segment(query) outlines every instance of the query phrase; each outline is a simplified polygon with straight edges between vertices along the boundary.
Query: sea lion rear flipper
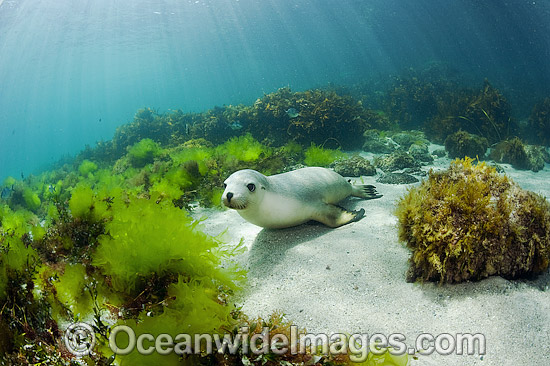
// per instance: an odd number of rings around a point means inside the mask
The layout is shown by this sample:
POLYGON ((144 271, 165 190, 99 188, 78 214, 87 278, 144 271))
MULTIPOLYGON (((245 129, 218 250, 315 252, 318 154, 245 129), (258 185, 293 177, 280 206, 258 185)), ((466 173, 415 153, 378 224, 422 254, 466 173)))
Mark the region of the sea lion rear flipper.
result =
POLYGON ((353 222, 358 221, 364 217, 365 211, 362 207, 359 211, 349 211, 336 205, 326 204, 314 215, 313 220, 318 221, 330 227, 337 227, 353 222))
POLYGON ((356 222, 360 220, 365 216, 365 212, 364 208, 362 208, 358 211, 354 211, 352 212, 356 214, 353 220, 349 222, 356 222))

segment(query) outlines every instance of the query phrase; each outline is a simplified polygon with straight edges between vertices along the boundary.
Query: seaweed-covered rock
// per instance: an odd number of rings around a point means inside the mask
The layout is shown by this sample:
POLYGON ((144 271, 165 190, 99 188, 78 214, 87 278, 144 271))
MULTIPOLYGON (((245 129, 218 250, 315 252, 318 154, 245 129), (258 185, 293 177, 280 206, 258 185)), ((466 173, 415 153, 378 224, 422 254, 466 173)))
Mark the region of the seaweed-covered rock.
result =
POLYGON ((527 145, 525 148, 527 155, 529 163, 530 169, 535 172, 537 172, 543 169, 545 165, 545 162, 548 162, 548 152, 543 148, 545 147, 540 146, 527 145))
POLYGON ((463 131, 458 131, 448 136, 445 141, 445 147, 448 152, 450 158, 463 158, 467 156, 473 158, 480 157, 480 158, 484 157, 488 147, 488 141, 486 138, 463 131))
POLYGON ((504 174, 505 172, 504 168, 500 165, 494 162, 489 162, 489 164, 488 165, 496 170, 497 173, 504 174))
POLYGON ((425 137, 424 132, 413 130, 405 131, 399 132, 395 134, 391 137, 393 141, 399 145, 403 150, 407 150, 414 144, 429 144, 429 141, 425 137))
POLYGON ((393 153, 376 158, 374 162, 375 166, 380 169, 387 173, 407 168, 412 168, 419 167, 420 164, 410 155, 408 153, 401 151, 397 151, 393 153))
POLYGON ((358 155, 356 155, 348 159, 338 160, 334 162, 331 166, 334 170, 334 171, 343 176, 349 177, 372 176, 376 174, 376 168, 366 159, 358 155))
POLYGON ((363 150, 367 152, 376 153, 382 153, 387 154, 396 151, 397 147, 392 140, 387 137, 381 132, 377 130, 368 130, 364 132, 364 136, 365 140, 363 146, 363 150))
POLYGON ((543 100, 535 105, 531 113, 528 125, 529 127, 528 136, 529 134, 533 143, 542 144, 546 146, 550 146, 550 97, 548 97, 543 100))
POLYGON ((420 279, 452 283, 481 279, 492 275, 498 275, 512 279, 541 273, 547 269, 550 259, 550 205, 545 198, 532 192, 523 190, 519 186, 484 163, 473 165, 471 159, 467 158, 463 160, 455 160, 447 171, 430 174, 429 178, 419 186, 411 189, 398 203, 396 212, 399 222, 399 236, 413 252, 410 260, 411 266, 407 275, 409 281, 420 279))
POLYGON ((405 132, 399 132, 401 133, 397 133, 392 136, 392 140, 398 144, 405 150, 409 148, 414 142, 416 138, 409 133, 405 132))
POLYGON ((529 164, 526 151, 525 150, 525 146, 521 140, 517 137, 512 139, 500 142, 493 149, 488 157, 498 163, 507 163, 511 164, 514 168, 519 169, 529 169, 529 164))
POLYGON ((421 167, 415 167, 411 168, 407 168, 403 169, 403 173, 409 174, 417 176, 426 176, 428 173, 420 168, 421 167))
POLYGON ((510 163, 515 169, 531 170, 536 172, 544 168, 546 158, 548 154, 543 147, 526 145, 517 137, 512 139, 500 142, 493 148, 489 156, 493 160, 498 163, 510 163))
POLYGON ((445 155, 447 154, 445 149, 437 149, 433 151, 433 155, 434 155, 440 158, 443 157, 447 156, 445 155))
POLYGON ((415 177, 409 174, 405 173, 387 173, 382 176, 377 178, 376 182, 387 184, 410 184, 418 182, 419 180, 415 177))
POLYGON ((426 162, 429 163, 434 161, 433 157, 429 152, 429 148, 427 143, 420 141, 412 144, 409 148, 408 152, 412 157, 418 161, 422 162, 426 162))

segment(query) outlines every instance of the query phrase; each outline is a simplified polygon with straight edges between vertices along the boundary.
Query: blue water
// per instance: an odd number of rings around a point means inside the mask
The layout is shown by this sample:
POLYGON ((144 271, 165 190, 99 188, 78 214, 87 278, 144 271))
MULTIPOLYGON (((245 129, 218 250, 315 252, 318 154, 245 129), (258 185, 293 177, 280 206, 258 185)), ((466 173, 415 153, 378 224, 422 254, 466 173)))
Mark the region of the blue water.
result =
POLYGON ((223 104, 252 103, 255 99, 284 86, 299 90, 335 83, 342 84, 388 77, 410 67, 423 67, 431 63, 446 63, 480 84, 485 76, 504 91, 531 106, 540 98, 550 94, 550 1, 416 0, 412 1, 364 0, 196 0, 77 0, 0 0, 0 179, 8 175, 31 174, 68 154, 75 154, 86 145, 111 138, 116 127, 131 120, 137 109, 148 106, 163 111, 180 108, 185 112, 199 112, 223 104))

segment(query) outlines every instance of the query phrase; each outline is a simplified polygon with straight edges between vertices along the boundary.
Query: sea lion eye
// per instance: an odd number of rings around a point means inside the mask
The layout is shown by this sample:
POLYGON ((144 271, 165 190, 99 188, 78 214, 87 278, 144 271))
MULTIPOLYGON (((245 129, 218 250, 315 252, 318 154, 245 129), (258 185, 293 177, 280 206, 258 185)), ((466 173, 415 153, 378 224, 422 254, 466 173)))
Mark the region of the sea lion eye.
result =
POLYGON ((251 183, 247 185, 247 189, 248 188, 250 192, 254 192, 256 188, 257 187, 253 184, 251 183))

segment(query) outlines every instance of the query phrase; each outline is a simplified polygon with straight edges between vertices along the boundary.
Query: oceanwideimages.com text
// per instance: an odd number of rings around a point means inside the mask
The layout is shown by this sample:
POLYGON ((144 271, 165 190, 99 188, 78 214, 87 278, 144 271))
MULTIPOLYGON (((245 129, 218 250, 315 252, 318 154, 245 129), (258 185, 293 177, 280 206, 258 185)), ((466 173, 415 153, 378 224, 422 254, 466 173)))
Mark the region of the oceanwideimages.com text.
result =
POLYGON ((332 355, 347 354, 353 362, 363 362, 370 352, 377 354, 388 352, 394 355, 410 354, 429 355, 435 353, 442 355, 448 355, 453 354, 482 355, 486 354, 486 340, 483 334, 444 333, 436 335, 425 333, 419 335, 412 346, 407 345, 405 335, 398 333, 386 335, 380 333, 368 334, 349 334, 336 333, 329 335, 321 333, 317 334, 300 333, 297 326, 290 326, 290 335, 284 334, 269 334, 269 328, 264 328, 262 333, 249 334, 249 327, 242 327, 237 334, 188 334, 182 333, 175 336, 166 333, 157 335, 147 334, 136 335, 133 329, 124 325, 119 325, 112 329, 109 339, 109 346, 113 352, 119 355, 125 355, 135 351, 145 355, 156 353, 163 355, 174 353, 179 355, 196 353, 247 354, 290 354, 294 355, 310 353, 322 355, 332 355))

